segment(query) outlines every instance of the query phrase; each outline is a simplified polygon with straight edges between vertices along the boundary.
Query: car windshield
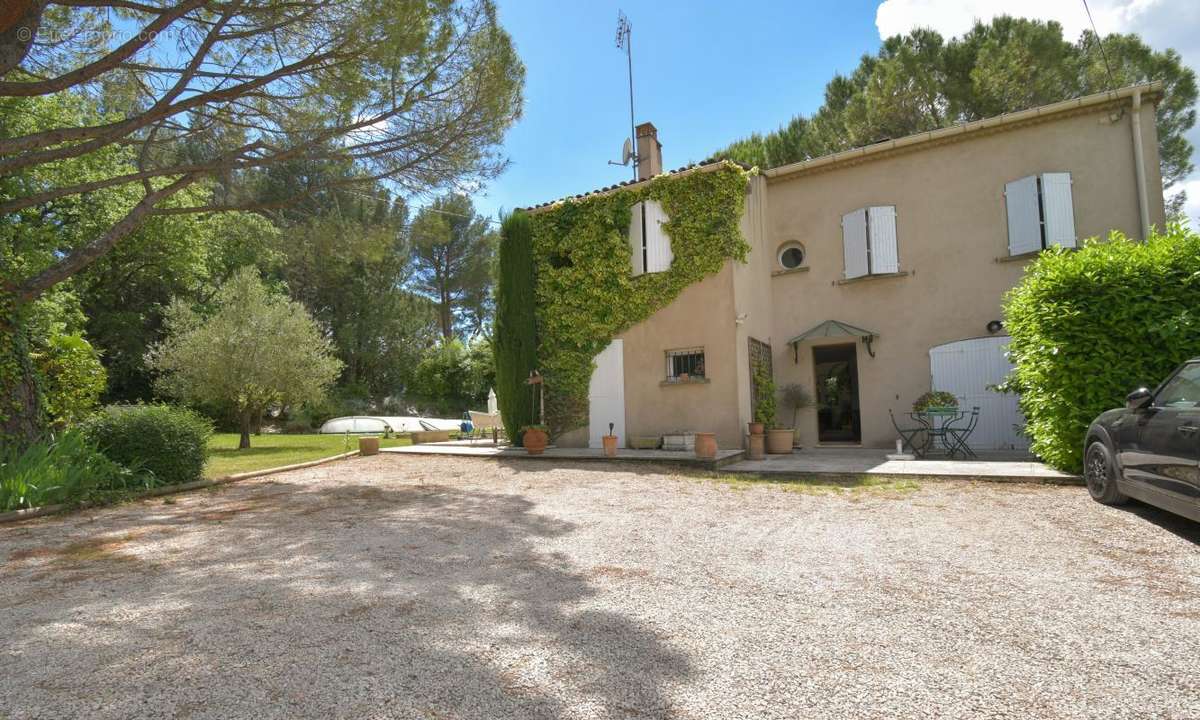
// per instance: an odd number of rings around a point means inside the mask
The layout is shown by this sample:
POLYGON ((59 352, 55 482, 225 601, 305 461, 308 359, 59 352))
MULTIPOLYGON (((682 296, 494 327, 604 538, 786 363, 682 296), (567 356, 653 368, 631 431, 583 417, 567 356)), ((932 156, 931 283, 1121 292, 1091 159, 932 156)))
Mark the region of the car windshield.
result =
POLYGON ((1200 362, 1187 364, 1160 390, 1156 397, 1156 404, 1161 407, 1172 408, 1193 408, 1200 407, 1200 362))

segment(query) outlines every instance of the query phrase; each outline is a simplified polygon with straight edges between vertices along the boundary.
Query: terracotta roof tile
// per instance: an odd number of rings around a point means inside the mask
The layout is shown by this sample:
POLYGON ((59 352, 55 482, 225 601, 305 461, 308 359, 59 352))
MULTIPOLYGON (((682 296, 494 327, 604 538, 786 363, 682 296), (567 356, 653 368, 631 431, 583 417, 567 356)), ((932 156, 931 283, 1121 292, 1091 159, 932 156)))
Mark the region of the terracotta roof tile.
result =
MULTIPOLYGON (((568 200, 576 200, 595 195, 607 193, 617 189, 639 184, 650 180, 625 180, 616 184, 575 195, 571 195, 523 208, 516 208, 527 211, 531 211, 546 208, 568 200)), ((662 174, 673 175, 701 168, 720 164, 727 161, 713 156, 700 162, 683 166, 662 174)), ((728 161, 746 170, 750 170, 751 166, 733 161, 728 161)))

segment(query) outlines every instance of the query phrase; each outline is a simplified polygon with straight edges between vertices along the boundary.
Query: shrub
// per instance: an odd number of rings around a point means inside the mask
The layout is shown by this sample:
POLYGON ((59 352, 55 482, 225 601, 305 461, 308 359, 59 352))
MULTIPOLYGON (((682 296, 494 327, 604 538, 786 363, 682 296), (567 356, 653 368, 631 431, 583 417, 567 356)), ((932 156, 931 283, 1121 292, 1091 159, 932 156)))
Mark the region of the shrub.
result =
POLYGON ((914 402, 912 407, 914 412, 922 412, 931 407, 958 407, 958 398, 952 393, 944 391, 931 391, 923 394, 914 402))
POLYGON ((508 437, 518 442, 521 428, 534 422, 529 385, 525 382, 536 365, 537 334, 535 320, 535 284, 532 227, 529 216, 516 211, 504 219, 499 249, 494 342, 495 389, 500 412, 508 437))
POLYGON ((140 467, 153 474, 161 484, 178 484, 200 479, 207 455, 207 443, 212 433, 212 426, 209 420, 188 409, 163 405, 140 405, 136 406, 110 406, 83 426, 85 434, 107 457, 127 467, 140 467))
POLYGON ((753 411, 754 421, 762 423, 769 429, 775 426, 777 414, 776 385, 765 363, 759 363, 755 369, 753 378, 754 382, 756 399, 753 411))
POLYGON ((60 334, 52 335, 47 341, 45 349, 35 353, 34 357, 43 381, 45 409, 55 427, 68 427, 82 420, 95 409, 105 388, 107 375, 96 350, 81 334, 60 334))
POLYGON ((74 503, 101 499, 104 495, 153 486, 153 477, 136 469, 123 467, 104 455, 78 431, 67 431, 54 440, 34 443, 20 450, 11 445, 0 449, 0 512, 63 503, 74 503))
POLYGON ((792 428, 796 427, 799 410, 811 407, 814 401, 812 395, 805 386, 797 383, 790 383, 780 387, 780 400, 784 408, 792 410, 792 428))
POLYGON ((1003 388, 1020 392, 1020 404, 1034 452, 1052 466, 1068 472, 1079 472, 1082 464, 1082 445, 1087 426, 1101 411, 1122 405, 1124 396, 1137 386, 1159 383, 1180 361, 1200 354, 1200 235, 1173 224, 1165 233, 1155 233, 1144 243, 1133 242, 1115 231, 1107 242, 1088 241, 1081 250, 1046 252, 1029 267, 1021 283, 1005 296, 1005 323, 1012 337, 1008 353, 1016 368, 1003 388))

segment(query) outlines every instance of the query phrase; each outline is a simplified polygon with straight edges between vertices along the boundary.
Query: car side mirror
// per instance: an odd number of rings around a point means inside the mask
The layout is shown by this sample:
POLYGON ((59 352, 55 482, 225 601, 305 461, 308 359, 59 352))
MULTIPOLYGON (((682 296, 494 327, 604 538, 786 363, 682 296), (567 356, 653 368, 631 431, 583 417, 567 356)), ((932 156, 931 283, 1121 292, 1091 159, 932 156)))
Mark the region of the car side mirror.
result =
POLYGON ((1153 394, 1148 388, 1142 387, 1128 394, 1126 398, 1126 405, 1128 409, 1133 410, 1143 409, 1150 405, 1153 399, 1153 394))

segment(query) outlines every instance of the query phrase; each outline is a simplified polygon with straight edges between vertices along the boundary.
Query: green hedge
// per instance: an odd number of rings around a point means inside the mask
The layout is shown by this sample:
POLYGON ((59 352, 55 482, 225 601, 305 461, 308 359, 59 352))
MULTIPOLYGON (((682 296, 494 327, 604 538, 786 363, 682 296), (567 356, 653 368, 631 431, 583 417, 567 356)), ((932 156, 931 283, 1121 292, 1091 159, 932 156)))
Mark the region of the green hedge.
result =
POLYGON ((139 405, 135 406, 110 406, 84 424, 84 433, 108 458, 127 467, 150 471, 160 484, 177 484, 201 479, 208 451, 207 444, 212 432, 212 424, 208 419, 188 409, 163 405, 139 405))
POLYGON ((501 228, 501 239, 499 251, 499 275, 497 283, 495 331, 494 337, 495 387, 499 408, 508 437, 518 442, 519 429, 534 423, 529 387, 525 381, 536 366, 537 334, 535 315, 535 285, 532 225, 527 214, 518 211, 505 218, 501 228))
POLYGON ((1048 251, 1030 265, 1022 282, 1005 296, 1005 323, 1012 338, 1008 350, 1016 368, 1005 387, 1021 393, 1020 406, 1026 419, 1033 452, 1049 464, 1067 472, 1080 472, 1082 464, 1082 445, 1087 426, 1102 411, 1123 405, 1125 395, 1137 386, 1154 386, 1183 360, 1200 354, 1200 235, 1173 224, 1164 235, 1156 233, 1143 245, 1114 232, 1108 242, 1089 241, 1078 251, 1048 251))

